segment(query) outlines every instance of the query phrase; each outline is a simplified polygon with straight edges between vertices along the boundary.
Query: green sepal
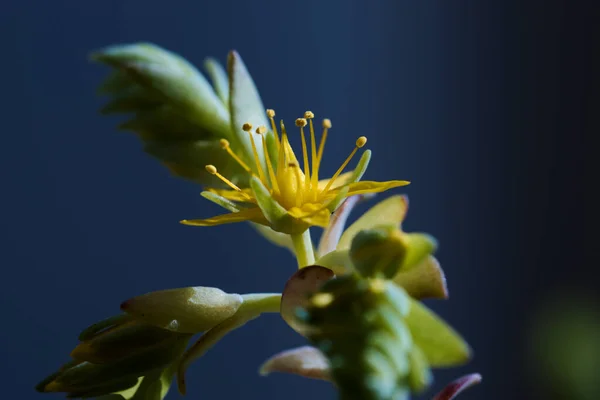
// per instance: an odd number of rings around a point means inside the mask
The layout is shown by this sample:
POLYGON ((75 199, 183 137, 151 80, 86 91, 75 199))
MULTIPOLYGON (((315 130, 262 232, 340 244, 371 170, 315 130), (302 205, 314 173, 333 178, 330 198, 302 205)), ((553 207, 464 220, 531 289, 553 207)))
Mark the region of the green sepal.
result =
POLYGON ((269 223, 270 227, 275 231, 288 234, 297 234, 302 233, 308 229, 310 225, 293 217, 272 197, 270 192, 256 176, 252 176, 250 179, 250 186, 253 192, 258 205, 269 223))
POLYGON ((141 321, 176 332, 189 333, 196 333, 205 331, 235 314, 243 301, 242 297, 238 294, 229 294, 217 288, 207 287, 187 287, 189 288, 172 289, 153 292, 135 297, 122 303, 121 309, 141 321))
POLYGON ((365 150, 362 155, 356 167, 354 170, 353 174, 348 183, 354 183, 360 181, 360 180, 366 171, 368 167, 372 154, 371 150, 365 150))
POLYGON ((240 210, 239 204, 227 199, 224 197, 212 192, 208 191, 201 192, 201 196, 210 201, 226 209, 231 212, 239 212, 240 210))
POLYGON ((412 334, 414 343, 417 346, 421 349, 431 367, 449 367, 463 364, 469 360, 471 355, 471 349, 462 337, 452 328, 432 311, 417 300, 411 299, 410 311, 405 320, 412 334))

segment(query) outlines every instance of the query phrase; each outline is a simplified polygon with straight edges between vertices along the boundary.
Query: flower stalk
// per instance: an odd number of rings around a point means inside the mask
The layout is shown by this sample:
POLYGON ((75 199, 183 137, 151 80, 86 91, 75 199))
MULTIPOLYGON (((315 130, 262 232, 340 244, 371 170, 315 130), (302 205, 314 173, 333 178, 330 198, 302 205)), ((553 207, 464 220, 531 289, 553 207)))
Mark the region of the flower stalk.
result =
POLYGON ((313 244, 311 239, 310 230, 308 229, 300 234, 294 234, 290 235, 291 237, 299 269, 310 265, 314 264, 315 260, 313 244))

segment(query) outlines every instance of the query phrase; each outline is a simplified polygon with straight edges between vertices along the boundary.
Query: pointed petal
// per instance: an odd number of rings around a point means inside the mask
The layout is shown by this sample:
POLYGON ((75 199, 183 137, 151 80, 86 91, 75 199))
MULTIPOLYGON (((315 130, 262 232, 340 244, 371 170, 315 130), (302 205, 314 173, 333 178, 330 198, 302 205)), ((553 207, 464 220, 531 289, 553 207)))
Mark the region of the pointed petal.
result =
POLYGON ((480 374, 474 373, 462 377, 452 382, 436 395, 432 400, 452 400, 459 394, 466 389, 472 386, 481 382, 482 378, 480 374))
POLYGON ((321 351, 314 347, 310 346, 304 346, 287 350, 274 355, 261 365, 260 370, 260 374, 265 376, 273 372, 277 372, 293 374, 308 378, 326 380, 330 380, 329 364, 328 360, 321 351))
POLYGON ((373 228, 379 225, 388 224, 398 227, 404 219, 408 208, 408 197, 396 195, 388 198, 380 202, 371 208, 349 227, 343 234, 337 246, 337 250, 349 249, 352 241, 354 237, 359 231, 373 228))
POLYGON ((297 309, 306 305, 309 299, 309 295, 316 291, 325 282, 333 278, 334 274, 330 269, 320 266, 315 265, 305 267, 299 270, 288 280, 282 293, 280 313, 283 319, 297 332, 304 335, 308 329, 296 318, 297 309))
POLYGON ((294 207, 288 210, 288 215, 305 223, 310 225, 324 227, 328 226, 331 214, 326 206, 321 205, 317 204, 305 204, 300 208, 294 207))
POLYGON ((411 183, 408 181, 396 180, 394 181, 377 182, 375 181, 362 181, 354 183, 349 184, 349 189, 348 196, 367 193, 377 193, 381 192, 397 187, 405 186, 411 183))
POLYGON ((471 349, 461 336, 442 319, 417 300, 411 299, 410 311, 405 320, 413 337, 414 344, 422 350, 431 367, 447 367, 460 365, 468 361, 471 355, 471 349))
MULTIPOLYGON (((352 177, 354 173, 354 171, 348 171, 350 172, 346 172, 339 175, 331 186, 330 189, 335 189, 345 185, 352 177)), ((328 183, 330 179, 322 179, 324 180, 319 180, 318 185, 318 187, 319 191, 323 191, 328 183)))
POLYGON ((183 225, 198 226, 213 226, 246 221, 250 221, 266 225, 268 224, 261 211, 259 208, 250 208, 238 212, 221 215, 206 219, 184 220, 180 221, 183 225))
POLYGON ((409 295, 417 300, 427 298, 444 299, 448 299, 448 292, 445 275, 437 259, 433 256, 429 256, 418 265, 406 272, 400 272, 393 278, 393 282, 405 289, 409 295))

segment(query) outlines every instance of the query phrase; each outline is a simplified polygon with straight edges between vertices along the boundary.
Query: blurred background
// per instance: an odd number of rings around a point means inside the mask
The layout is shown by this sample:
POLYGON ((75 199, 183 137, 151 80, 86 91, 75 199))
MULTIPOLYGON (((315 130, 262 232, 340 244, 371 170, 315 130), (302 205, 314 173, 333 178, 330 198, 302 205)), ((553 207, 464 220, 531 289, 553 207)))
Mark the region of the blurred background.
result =
MULTIPOLYGON (((195 285, 216 286, 230 292, 279 291, 296 264, 286 250, 273 247, 246 225, 200 228, 181 226, 178 220, 210 216, 219 210, 199 196, 199 186, 170 176, 167 170, 145 153, 134 135, 116 130, 118 119, 101 117, 96 110, 105 102, 94 93, 108 69, 87 62, 89 51, 111 44, 148 40, 174 51, 200 66, 207 55, 224 61, 229 49, 238 49, 254 78, 265 104, 289 122, 308 110, 334 121, 323 169, 333 173, 359 135, 367 135, 374 155, 366 178, 412 180, 404 191, 412 201, 405 228, 432 233, 440 241, 439 257, 449 279, 450 301, 428 303, 463 334, 475 350, 473 362, 459 369, 436 371, 434 387, 422 398, 429 398, 449 381, 467 372, 481 372, 485 382, 461 395, 460 399, 599 399, 600 322, 596 267, 591 256, 592 181, 597 179, 597 157, 592 158, 591 135, 599 130, 599 31, 594 2, 528 1, 270 1, 171 2, 155 0, 54 1, 6 1, 0 8, 3 153, 1 159, 2 203, 0 373, 5 398, 57 400, 63 396, 37 394, 32 386, 66 360, 82 327, 115 313, 123 299, 154 290, 195 285)), ((210 399, 277 399, 336 398, 329 384, 284 375, 258 376, 257 367, 274 352, 305 343, 277 315, 268 315, 227 336, 188 372, 188 397, 210 399)), ((353 219, 373 203, 360 206, 353 219)), ((174 389, 167 399, 180 398, 174 389)))

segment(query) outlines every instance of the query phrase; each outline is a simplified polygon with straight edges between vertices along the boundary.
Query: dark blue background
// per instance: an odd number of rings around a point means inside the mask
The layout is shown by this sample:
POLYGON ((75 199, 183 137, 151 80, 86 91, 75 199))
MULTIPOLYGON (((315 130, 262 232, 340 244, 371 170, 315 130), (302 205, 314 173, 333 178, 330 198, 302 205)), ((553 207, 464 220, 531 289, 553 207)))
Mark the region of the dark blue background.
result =
MULTIPOLYGON (((461 373, 480 371, 486 383, 463 395, 463 399, 533 398, 526 367, 528 324, 539 303, 566 285, 581 290, 597 275, 586 261, 591 247, 584 235, 584 193, 592 167, 589 137, 598 131, 598 64, 591 56, 599 50, 592 8, 577 2, 395 1, 212 2, 138 1, 5 1, 0 9, 2 143, 1 172, 2 212, 2 315, 0 372, 3 398, 56 399, 62 396, 35 394, 33 385, 65 360, 81 327, 116 312, 121 300, 153 290, 192 285, 217 286, 231 292, 278 291, 296 266, 288 252, 272 247, 245 225, 195 229, 178 224, 179 219, 209 216, 220 210, 199 197, 199 187, 175 178, 141 150, 135 136, 115 130, 117 120, 97 115, 103 101, 93 93, 107 70, 87 62, 88 51, 118 42, 151 41, 177 52, 199 66, 209 54, 224 60, 228 49, 238 49, 252 73, 266 105, 290 122, 308 108, 333 122, 324 170, 334 172, 357 136, 367 135, 374 154, 367 179, 409 179, 413 182, 405 191, 412 199, 406 229, 427 231, 440 239, 439 256, 448 276, 452 300, 431 304, 467 338, 477 353, 468 367, 436 373, 435 390, 461 373)), ((190 398, 242 398, 278 399, 335 398, 330 385, 288 376, 258 377, 257 366, 274 352, 304 343, 276 315, 263 317, 230 335, 191 368, 188 380, 190 398)))

